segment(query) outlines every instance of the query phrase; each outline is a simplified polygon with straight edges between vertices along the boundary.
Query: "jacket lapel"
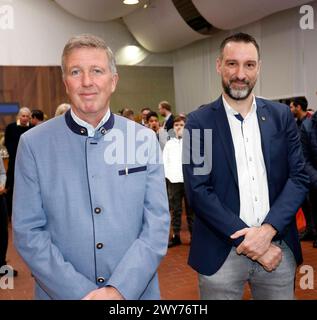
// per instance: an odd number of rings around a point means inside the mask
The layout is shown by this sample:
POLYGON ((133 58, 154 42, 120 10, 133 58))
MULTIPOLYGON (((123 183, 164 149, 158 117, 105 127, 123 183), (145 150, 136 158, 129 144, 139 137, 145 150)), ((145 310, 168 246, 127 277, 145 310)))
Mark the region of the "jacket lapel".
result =
POLYGON ((238 180, 236 163, 234 147, 230 129, 229 124, 222 100, 222 96, 213 104, 212 108, 214 109, 216 128, 217 126, 217 131, 221 140, 227 159, 235 181, 238 187, 238 180))
POLYGON ((267 174, 267 178, 269 181, 270 173, 270 145, 271 139, 272 125, 271 123, 272 119, 271 119, 269 110, 267 106, 263 100, 256 98, 257 108, 257 114, 258 120, 261 136, 261 141, 262 151, 265 163, 267 174))

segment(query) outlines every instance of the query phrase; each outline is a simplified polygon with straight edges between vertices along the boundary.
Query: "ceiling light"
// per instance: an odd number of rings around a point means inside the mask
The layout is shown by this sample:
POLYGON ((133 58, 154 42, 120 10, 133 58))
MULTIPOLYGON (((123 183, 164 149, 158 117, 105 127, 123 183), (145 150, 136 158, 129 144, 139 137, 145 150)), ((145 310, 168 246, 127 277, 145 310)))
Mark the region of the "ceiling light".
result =
POLYGON ((118 65, 134 65, 138 64, 144 60, 149 54, 148 52, 139 46, 133 45, 127 45, 118 50, 115 57, 118 65))
POLYGON ((139 2, 139 0, 124 0, 123 3, 128 5, 132 5, 140 3, 139 2))

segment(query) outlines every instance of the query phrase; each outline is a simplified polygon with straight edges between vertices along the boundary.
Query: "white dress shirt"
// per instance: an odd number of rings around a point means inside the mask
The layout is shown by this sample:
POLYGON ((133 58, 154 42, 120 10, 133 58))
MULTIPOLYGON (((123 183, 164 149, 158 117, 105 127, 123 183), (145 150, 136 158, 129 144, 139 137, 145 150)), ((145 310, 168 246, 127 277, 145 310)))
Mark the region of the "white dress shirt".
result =
POLYGON ((74 121, 79 125, 87 129, 88 137, 94 137, 95 133, 101 126, 107 122, 110 117, 110 109, 109 107, 105 115, 96 127, 95 129, 91 124, 90 124, 81 119, 74 113, 72 109, 71 110, 71 115, 74 121))
POLYGON ((227 103, 224 97, 222 97, 230 128, 234 146, 237 169, 240 200, 240 218, 249 226, 260 226, 265 218, 270 208, 269 201, 269 196, 266 169, 261 146, 261 136, 256 111, 257 107, 255 97, 253 97, 253 101, 251 109, 244 119, 227 103), (236 116, 240 116, 239 120, 236 116))
POLYGON ((172 138, 166 142, 165 147, 163 151, 163 161, 164 165, 165 177, 172 183, 182 183, 184 182, 182 169, 182 139, 174 138, 172 138))

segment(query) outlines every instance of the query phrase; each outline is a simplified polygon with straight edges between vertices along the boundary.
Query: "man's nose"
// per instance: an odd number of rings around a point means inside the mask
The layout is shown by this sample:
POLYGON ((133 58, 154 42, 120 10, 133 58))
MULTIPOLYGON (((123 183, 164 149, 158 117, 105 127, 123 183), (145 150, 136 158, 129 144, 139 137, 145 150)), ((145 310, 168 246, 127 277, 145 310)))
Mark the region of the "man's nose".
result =
POLYGON ((241 80, 245 79, 246 76, 245 71, 243 66, 241 65, 242 66, 238 66, 237 72, 236 75, 239 80, 241 80))
POLYGON ((91 86, 93 81, 92 80, 91 74, 88 72, 84 72, 82 78, 82 85, 86 87, 89 86, 91 86))

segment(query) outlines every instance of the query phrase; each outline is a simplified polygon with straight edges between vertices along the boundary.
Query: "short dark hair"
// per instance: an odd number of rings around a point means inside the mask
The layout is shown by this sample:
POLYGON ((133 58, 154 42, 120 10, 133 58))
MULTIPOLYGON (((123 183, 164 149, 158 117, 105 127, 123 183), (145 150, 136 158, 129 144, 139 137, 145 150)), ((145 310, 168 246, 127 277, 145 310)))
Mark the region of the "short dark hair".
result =
POLYGON ((141 109, 141 113, 146 110, 150 111, 151 113, 151 109, 149 107, 145 107, 141 109))
POLYGON ((182 121, 185 123, 186 122, 186 118, 180 116, 176 116, 174 119, 174 123, 182 121))
POLYGON ((32 118, 35 118, 39 120, 39 121, 43 121, 44 119, 44 115, 43 111, 37 109, 33 109, 35 110, 32 110, 31 115, 32 118))
POLYGON ((154 111, 152 111, 148 113, 146 117, 146 121, 148 122, 151 117, 156 117, 158 119, 159 118, 157 113, 154 111))
POLYGON ((256 48, 258 55, 259 60, 260 58, 260 51, 259 46, 254 37, 248 34, 239 32, 229 36, 223 40, 220 46, 220 55, 222 58, 224 48, 228 42, 237 42, 252 43, 256 48))
POLYGON ((291 103, 292 101, 294 105, 296 108, 299 104, 300 105, 303 111, 307 111, 308 103, 308 102, 305 96, 299 96, 301 97, 296 97, 292 99, 291 98, 291 103))

